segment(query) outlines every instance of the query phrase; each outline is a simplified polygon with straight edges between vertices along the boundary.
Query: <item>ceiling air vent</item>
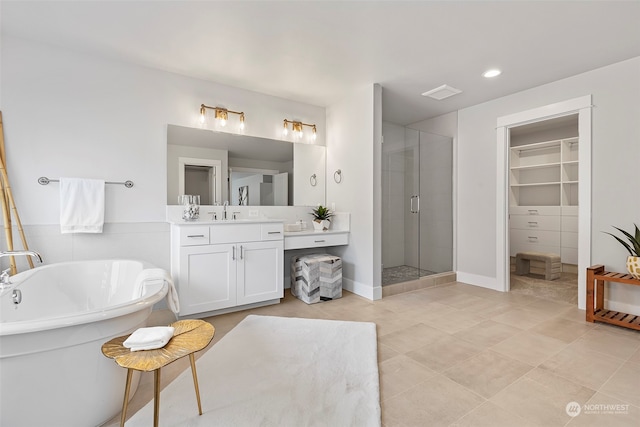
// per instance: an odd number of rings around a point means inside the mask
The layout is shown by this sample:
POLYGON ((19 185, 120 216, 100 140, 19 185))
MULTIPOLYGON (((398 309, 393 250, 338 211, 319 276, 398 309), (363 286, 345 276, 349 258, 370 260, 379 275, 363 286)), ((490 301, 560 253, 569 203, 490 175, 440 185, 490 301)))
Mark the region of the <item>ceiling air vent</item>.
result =
POLYGON ((436 88, 423 93, 421 94, 424 96, 430 97, 437 100, 441 100, 452 96, 461 93, 462 91, 453 87, 449 86, 445 84, 436 88))

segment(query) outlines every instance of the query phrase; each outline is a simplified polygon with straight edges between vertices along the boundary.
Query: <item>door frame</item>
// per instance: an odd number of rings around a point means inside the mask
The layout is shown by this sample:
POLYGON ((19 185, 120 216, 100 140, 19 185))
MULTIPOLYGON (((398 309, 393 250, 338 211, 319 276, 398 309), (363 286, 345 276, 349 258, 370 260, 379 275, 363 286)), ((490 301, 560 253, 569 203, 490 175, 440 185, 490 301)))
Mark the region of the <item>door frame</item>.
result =
POLYGON ((578 114, 579 150, 578 233, 578 306, 581 310, 586 308, 586 296, 585 291, 586 270, 591 264, 591 151, 592 144, 591 113, 591 94, 580 97, 508 115, 497 118, 497 161, 496 250, 496 272, 498 289, 505 292, 509 291, 510 287, 509 236, 509 132, 511 128, 569 115, 578 114))
MULTIPOLYGON (((222 191, 222 182, 221 184, 222 176, 222 164, 221 160, 183 157, 178 157, 178 189, 179 195, 185 194, 185 166, 197 166, 210 167, 214 170, 213 173, 215 177, 215 181, 211 187, 212 205, 221 203, 222 191)), ((211 183, 211 170, 210 172, 209 178, 211 183)))

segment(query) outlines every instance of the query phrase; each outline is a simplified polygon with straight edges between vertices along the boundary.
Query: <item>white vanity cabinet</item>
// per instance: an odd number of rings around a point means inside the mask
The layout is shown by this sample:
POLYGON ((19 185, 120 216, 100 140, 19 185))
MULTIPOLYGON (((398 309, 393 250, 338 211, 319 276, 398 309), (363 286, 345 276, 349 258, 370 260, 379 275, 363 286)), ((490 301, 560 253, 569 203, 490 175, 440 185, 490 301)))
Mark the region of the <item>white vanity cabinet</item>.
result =
POLYGON ((283 265, 284 235, 282 222, 238 222, 227 221, 208 225, 197 224, 172 224, 172 274, 177 287, 180 300, 180 317, 203 313, 207 315, 220 310, 228 311, 245 306, 249 307, 279 302, 283 295, 283 265))

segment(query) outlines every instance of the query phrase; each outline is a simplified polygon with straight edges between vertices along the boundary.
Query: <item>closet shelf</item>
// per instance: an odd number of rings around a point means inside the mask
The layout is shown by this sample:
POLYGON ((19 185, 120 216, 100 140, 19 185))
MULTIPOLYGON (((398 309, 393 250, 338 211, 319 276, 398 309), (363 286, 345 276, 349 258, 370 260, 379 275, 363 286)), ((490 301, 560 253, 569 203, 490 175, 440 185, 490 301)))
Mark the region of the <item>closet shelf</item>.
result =
POLYGON ((511 147, 512 151, 524 152, 542 149, 553 148, 558 148, 560 145, 560 140, 550 141, 530 144, 519 146, 515 146, 511 147))
POLYGON ((515 166, 510 168, 512 171, 523 170, 543 169, 546 168, 558 167, 561 163, 559 162, 554 162, 552 163, 544 163, 532 165, 519 166, 515 166))
POLYGON ((544 182, 536 183, 516 184, 511 184, 511 187, 527 187, 542 186, 559 185, 562 183, 558 181, 556 182, 544 182))

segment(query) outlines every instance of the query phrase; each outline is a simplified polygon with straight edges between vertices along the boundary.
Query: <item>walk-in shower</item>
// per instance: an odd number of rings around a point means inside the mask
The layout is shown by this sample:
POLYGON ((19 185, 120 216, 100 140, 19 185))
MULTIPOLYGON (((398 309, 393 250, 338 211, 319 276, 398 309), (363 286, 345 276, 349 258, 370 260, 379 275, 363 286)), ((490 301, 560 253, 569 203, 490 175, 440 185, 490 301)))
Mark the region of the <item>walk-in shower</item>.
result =
POLYGON ((452 202, 453 180, 453 139, 449 137, 433 134, 383 122, 382 185, 382 286, 418 279, 423 276, 451 271, 453 267, 453 213, 452 202))

